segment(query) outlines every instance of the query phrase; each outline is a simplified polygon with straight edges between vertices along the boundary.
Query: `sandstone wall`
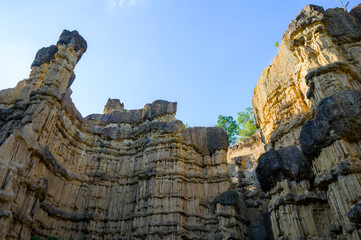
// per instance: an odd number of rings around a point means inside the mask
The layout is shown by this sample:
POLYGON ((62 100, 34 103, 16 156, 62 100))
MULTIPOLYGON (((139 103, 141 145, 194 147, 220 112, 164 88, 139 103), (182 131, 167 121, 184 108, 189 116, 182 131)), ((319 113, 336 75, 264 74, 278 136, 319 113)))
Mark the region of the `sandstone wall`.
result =
POLYGON ((0 239, 28 239, 33 236, 67 239, 310 239, 361 239, 361 19, 361 4, 348 12, 338 8, 325 10, 321 7, 310 5, 305 7, 290 25, 282 40, 279 52, 272 64, 263 71, 254 92, 253 105, 257 123, 261 129, 259 133, 228 150, 228 141, 225 132, 218 128, 185 128, 184 124, 175 118, 177 103, 158 100, 138 110, 126 110, 118 99, 109 99, 102 114, 94 114, 83 118, 72 103, 70 87, 75 78, 74 69, 87 47, 85 40, 75 31, 64 30, 56 45, 40 49, 36 55, 29 78, 22 81, 14 88, 0 91, 0 239))
POLYGON ((64 30, 56 46, 41 49, 36 55, 29 78, 20 82, 14 89, 0 90, 0 239, 28 239, 32 236, 55 237, 62 239, 244 239, 244 233, 239 211, 237 207, 239 196, 230 191, 231 183, 227 165, 228 140, 225 132, 218 128, 185 128, 183 123, 175 118, 177 103, 158 100, 139 110, 126 110, 118 100, 110 100, 105 108, 105 114, 95 114, 83 118, 72 103, 70 85, 75 80, 74 67, 88 47, 85 41, 76 31, 71 32, 64 30))
POLYGON ((268 208, 271 215, 272 227, 275 239, 361 239, 360 223, 361 219, 361 153, 360 149, 361 131, 361 18, 361 5, 357 6, 349 12, 339 8, 325 10, 321 7, 310 5, 304 8, 291 23, 282 40, 279 52, 272 64, 263 71, 255 89, 253 104, 257 122, 261 129, 267 152, 260 157, 256 171, 261 187, 271 199, 268 208))

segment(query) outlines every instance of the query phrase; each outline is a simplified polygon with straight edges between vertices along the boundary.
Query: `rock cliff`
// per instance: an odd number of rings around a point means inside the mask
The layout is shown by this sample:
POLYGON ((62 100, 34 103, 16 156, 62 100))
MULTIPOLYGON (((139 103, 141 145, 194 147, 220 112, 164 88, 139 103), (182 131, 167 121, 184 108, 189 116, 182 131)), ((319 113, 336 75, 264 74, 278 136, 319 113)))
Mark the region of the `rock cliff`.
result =
POLYGON ((361 5, 357 6, 349 12, 339 8, 325 10, 320 6, 310 5, 304 8, 291 23, 283 37, 279 52, 272 64, 263 71, 254 92, 253 105, 257 122, 261 129, 262 137, 268 151, 259 158, 256 173, 262 189, 270 199, 268 207, 271 216, 272 228, 275 239, 361 239, 360 219, 361 189, 361 79, 361 5))
MULTIPOLYGON (((243 239, 238 202, 227 201, 231 184, 227 166, 227 156, 228 142, 226 133, 221 128, 185 128, 184 124, 175 118, 177 103, 158 100, 138 110, 125 110, 123 103, 116 99, 109 99, 102 114, 94 114, 83 118, 72 103, 70 86, 75 79, 74 68, 86 50, 88 44, 77 32, 64 30, 56 44, 39 50, 32 65, 29 78, 22 81, 14 88, 2 90, 0 96, 0 239, 28 239, 32 236, 44 238, 54 237, 62 239, 243 239)), ((238 200, 239 196, 232 193, 230 198, 238 200)))
POLYGON ((74 68, 87 49, 87 44, 77 31, 64 30, 56 44, 39 50, 32 64, 29 78, 22 81, 14 88, 0 91, 0 239, 30 239, 31 235, 43 238, 76 239, 281 239, 316 239, 361 240, 361 3, 349 12, 339 8, 324 10, 321 6, 307 5, 289 25, 273 63, 263 71, 254 92, 253 105, 256 120, 261 129, 256 135, 228 149, 227 135, 222 129, 213 127, 185 128, 183 123, 175 118, 178 103, 157 100, 137 110, 127 110, 119 99, 109 99, 104 108, 104 114, 93 114, 83 118, 71 100, 71 85, 75 79, 74 68))

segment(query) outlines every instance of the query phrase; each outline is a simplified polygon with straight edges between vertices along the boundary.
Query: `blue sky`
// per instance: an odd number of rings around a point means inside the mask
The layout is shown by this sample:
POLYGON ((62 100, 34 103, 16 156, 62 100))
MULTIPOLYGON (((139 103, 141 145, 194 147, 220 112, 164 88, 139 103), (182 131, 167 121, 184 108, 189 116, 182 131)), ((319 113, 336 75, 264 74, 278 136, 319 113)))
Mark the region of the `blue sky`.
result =
MULTIPOLYGON (((341 6, 334 0, 316 0, 312 1, 296 0, 286 1, 202 0, 66 0, 59 1, 44 0, 2 1, 0 11, 0 89, 14 87, 18 81, 28 77, 31 64, 38 49, 55 43, 63 29, 76 30, 88 41, 88 49, 75 69, 77 77, 72 87, 74 104, 84 116, 94 113, 101 113, 108 98, 118 98, 125 103, 125 109, 137 109, 157 99, 161 99, 178 102, 177 118, 192 126, 214 126, 219 114, 236 116, 237 112, 251 106, 253 91, 263 68, 270 64, 278 49, 274 45, 275 41, 280 41, 291 20, 308 4, 316 4, 327 8, 341 6)), ((353 1, 349 4, 349 10, 358 3, 353 1)))

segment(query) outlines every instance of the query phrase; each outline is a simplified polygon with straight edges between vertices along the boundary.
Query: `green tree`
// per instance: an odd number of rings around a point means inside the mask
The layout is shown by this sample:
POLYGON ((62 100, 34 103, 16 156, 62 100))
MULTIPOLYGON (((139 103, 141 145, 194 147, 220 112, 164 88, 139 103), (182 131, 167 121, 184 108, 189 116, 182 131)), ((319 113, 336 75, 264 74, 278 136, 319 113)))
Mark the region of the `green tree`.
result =
POLYGON ((246 108, 245 111, 239 112, 237 115, 237 120, 234 120, 232 116, 225 116, 219 115, 218 117, 217 124, 214 126, 223 128, 226 131, 230 145, 232 145, 244 139, 252 136, 256 133, 258 129, 256 126, 256 122, 254 117, 253 110, 252 108, 246 108))
POLYGON ((218 117, 217 124, 214 126, 222 128, 226 131, 230 145, 232 145, 237 142, 237 137, 238 131, 239 131, 237 122, 230 116, 225 116, 219 115, 218 117))
POLYGON ((238 134, 239 136, 239 140, 242 140, 246 138, 250 137, 256 133, 258 129, 256 125, 256 123, 253 112, 253 109, 248 107, 248 108, 245 109, 245 111, 241 112, 238 113, 237 120, 239 130, 238 134))

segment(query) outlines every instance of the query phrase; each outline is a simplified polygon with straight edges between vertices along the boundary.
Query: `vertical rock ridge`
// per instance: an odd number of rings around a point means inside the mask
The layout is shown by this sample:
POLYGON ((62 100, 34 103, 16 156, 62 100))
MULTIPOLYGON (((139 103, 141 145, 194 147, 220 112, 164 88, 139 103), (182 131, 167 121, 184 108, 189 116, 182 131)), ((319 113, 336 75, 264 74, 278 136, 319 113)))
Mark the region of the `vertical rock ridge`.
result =
POLYGON ((355 222, 358 206, 361 202, 360 147, 360 103, 361 83, 360 79, 361 67, 360 63, 361 29, 359 14, 361 5, 357 5, 350 13, 340 8, 325 10, 321 7, 310 5, 305 7, 291 24, 283 37, 279 52, 272 64, 263 71, 255 89, 253 104, 257 122, 261 129, 267 152, 260 157, 256 172, 260 185, 270 199, 268 207, 271 217, 273 236, 277 239, 361 239, 360 226, 355 222))

